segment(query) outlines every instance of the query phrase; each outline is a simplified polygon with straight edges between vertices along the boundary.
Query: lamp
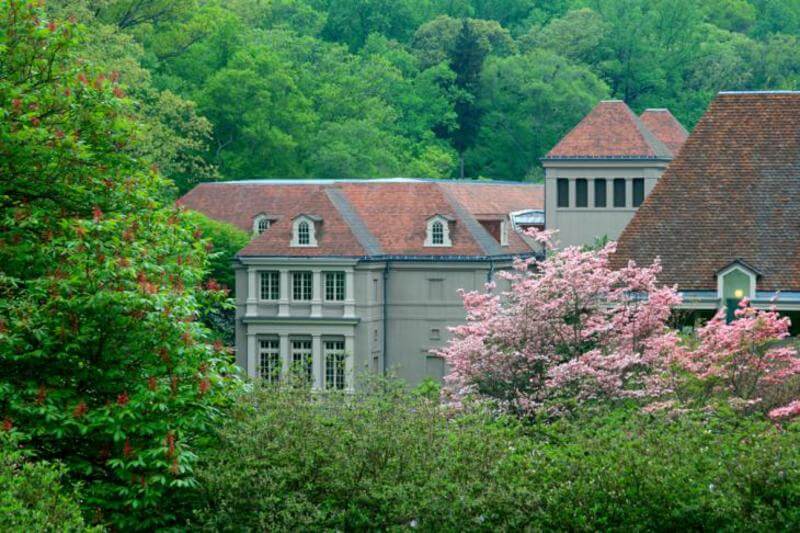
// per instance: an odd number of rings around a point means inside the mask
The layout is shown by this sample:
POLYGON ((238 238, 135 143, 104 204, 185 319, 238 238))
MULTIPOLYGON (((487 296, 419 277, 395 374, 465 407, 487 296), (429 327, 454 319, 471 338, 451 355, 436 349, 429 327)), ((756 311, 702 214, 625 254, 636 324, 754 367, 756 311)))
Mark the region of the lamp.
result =
POLYGON ((734 297, 738 299, 739 299, 743 298, 744 294, 744 291, 741 289, 735 289, 734 292, 734 297))

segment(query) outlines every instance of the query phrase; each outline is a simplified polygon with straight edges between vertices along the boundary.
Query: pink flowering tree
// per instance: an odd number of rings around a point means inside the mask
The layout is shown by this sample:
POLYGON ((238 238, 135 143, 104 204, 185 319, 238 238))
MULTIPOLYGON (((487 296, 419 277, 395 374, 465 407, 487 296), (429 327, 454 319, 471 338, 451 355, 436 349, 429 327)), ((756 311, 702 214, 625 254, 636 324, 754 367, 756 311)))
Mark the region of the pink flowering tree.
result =
MULTIPOLYGON (((445 393, 456 402, 469 395, 497 400, 506 407, 522 414, 529 414, 545 408, 552 409, 574 401, 581 403, 606 398, 617 399, 661 396, 666 393, 663 365, 678 342, 678 336, 666 326, 672 309, 680 300, 674 288, 656 285, 656 276, 661 271, 658 261, 648 267, 639 267, 632 263, 619 270, 610 268, 609 259, 616 246, 611 243, 598 250, 584 250, 574 247, 550 253, 544 261, 517 260, 512 271, 498 275, 509 283, 509 290, 499 293, 492 284, 487 292, 466 292, 462 294, 467 314, 466 324, 453 328, 454 338, 438 354, 444 357, 452 371, 447 377, 445 393)), ((534 231, 530 234, 550 249, 549 235, 534 231)))
MULTIPOLYGON (((720 312, 711 320, 697 331, 697 342, 693 348, 679 347, 675 350, 673 359, 681 369, 688 371, 702 386, 701 401, 720 395, 729 400, 734 406, 748 410, 773 408, 787 400, 786 395, 792 393, 792 384, 797 382, 800 371, 800 359, 796 349, 780 341, 789 337, 790 321, 773 310, 753 309, 745 299, 735 314, 735 320, 726 324, 724 312, 720 312)), ((800 402, 796 401, 789 405, 773 409, 769 415, 778 418, 800 415, 800 402)))

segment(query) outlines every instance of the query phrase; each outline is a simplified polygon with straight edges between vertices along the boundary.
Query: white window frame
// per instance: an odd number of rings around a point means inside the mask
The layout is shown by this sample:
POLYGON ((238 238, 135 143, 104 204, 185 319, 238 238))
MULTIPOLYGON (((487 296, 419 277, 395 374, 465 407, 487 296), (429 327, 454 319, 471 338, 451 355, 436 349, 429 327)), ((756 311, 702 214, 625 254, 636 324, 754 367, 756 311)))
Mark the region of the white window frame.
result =
POLYGON ((332 339, 323 341, 323 357, 325 372, 325 376, 324 389, 346 390, 347 386, 347 375, 346 362, 348 356, 345 351, 345 343, 344 339, 332 339))
POLYGON ((326 271, 324 274, 324 293, 325 301, 330 302, 344 302, 346 295, 346 277, 344 271, 326 271))
POLYGON ((281 377, 282 363, 280 353, 280 342, 278 338, 265 338, 259 340, 259 376, 269 383, 278 383, 281 377))
POLYGON ((298 302, 310 302, 313 298, 313 294, 314 276, 312 271, 291 271, 292 283, 292 300, 298 302), (300 298, 297 297, 298 279, 300 284, 299 286, 300 298))
POLYGON ((314 220, 307 216, 301 215, 293 220, 292 240, 289 246, 296 247, 317 247, 318 243, 316 237, 316 228, 314 220), (308 243, 301 243, 300 234, 300 228, 305 224, 308 229, 308 243))
POLYGON ((280 291, 280 271, 263 270, 265 271, 259 271, 259 300, 264 301, 275 301, 279 300, 281 296, 280 291), (265 282, 269 285, 265 291, 265 282), (265 299, 265 292, 267 296, 265 299))
POLYGON ((734 263, 725 268, 717 273, 717 292, 719 301, 723 301, 724 295, 724 277, 728 274, 736 270, 741 272, 748 276, 749 280, 749 294, 743 296, 745 298, 752 299, 756 297, 757 277, 756 273, 742 265, 739 261, 734 263))
POLYGON ((291 370, 295 376, 299 376, 306 380, 309 386, 313 386, 314 382, 313 375, 313 341, 310 339, 304 339, 292 339, 290 344, 291 354, 290 352, 291 370))
POLYGON ((445 216, 437 215, 428 219, 427 224, 426 238, 424 244, 425 247, 452 247, 452 242, 450 236, 450 228, 449 221, 445 216), (434 241, 434 228, 437 224, 441 224, 442 232, 442 242, 438 243, 434 241))
POLYGON ((253 225, 252 230, 254 237, 262 234, 271 227, 272 221, 268 216, 264 214, 260 214, 255 217, 253 221, 253 225), (262 223, 264 226, 262 230, 262 223))

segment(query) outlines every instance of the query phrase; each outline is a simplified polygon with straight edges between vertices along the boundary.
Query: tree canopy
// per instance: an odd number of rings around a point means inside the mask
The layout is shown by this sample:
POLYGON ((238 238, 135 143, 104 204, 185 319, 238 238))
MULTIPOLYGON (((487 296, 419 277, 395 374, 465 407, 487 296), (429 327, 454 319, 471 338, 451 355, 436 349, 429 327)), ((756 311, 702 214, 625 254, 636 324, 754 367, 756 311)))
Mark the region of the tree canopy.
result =
POLYGON ((120 73, 120 81, 141 102, 139 113, 151 133, 142 147, 183 192, 199 181, 215 179, 334 177, 363 178, 396 176, 449 177, 465 176, 517 180, 539 176, 539 158, 601 98, 623 98, 637 113, 648 107, 667 107, 690 129, 718 90, 796 89, 800 80, 800 3, 777 0, 391 0, 178 0, 51 0, 48 9, 58 17, 75 16, 90 32, 82 54, 120 73))

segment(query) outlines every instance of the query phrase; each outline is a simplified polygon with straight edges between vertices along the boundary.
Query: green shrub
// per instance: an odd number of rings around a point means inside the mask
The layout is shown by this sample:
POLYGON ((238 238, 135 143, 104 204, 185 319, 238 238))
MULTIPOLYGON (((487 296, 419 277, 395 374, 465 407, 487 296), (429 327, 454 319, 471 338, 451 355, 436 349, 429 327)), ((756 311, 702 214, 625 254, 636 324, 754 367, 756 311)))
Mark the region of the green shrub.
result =
POLYGON ((20 451, 12 448, 8 442, 0 442, 0 531, 82 531, 86 529, 82 518, 75 491, 62 485, 61 481, 66 472, 62 466, 43 462, 33 462, 26 460, 20 451))
POLYGON ((224 427, 218 452, 207 456, 197 471, 203 496, 193 526, 211 530, 364 529, 389 529, 413 524, 428 529, 467 529, 479 527, 486 508, 512 513, 516 503, 508 492, 505 477, 497 474, 506 459, 512 459, 513 427, 491 423, 480 413, 448 420, 435 403, 420 395, 407 393, 391 383, 384 390, 354 395, 313 393, 287 389, 257 388, 224 427))
POLYGON ((425 530, 698 530, 785 530, 800 528, 800 426, 779 430, 765 421, 724 415, 683 415, 673 420, 624 409, 581 419, 525 424, 474 411, 450 418, 423 394, 409 393, 391 385, 353 396, 318 394, 293 390, 258 388, 245 398, 222 429, 219 448, 197 467, 201 489, 191 526, 208 530, 420 529, 425 530))
POLYGON ((796 426, 780 431, 766 421, 722 415, 682 415, 673 420, 650 417, 639 412, 622 410, 598 419, 587 419, 554 425, 546 430, 553 436, 543 447, 531 451, 527 489, 535 493, 541 504, 524 522, 542 527, 572 530, 606 529, 631 530, 796 530, 800 525, 800 429, 796 426))

